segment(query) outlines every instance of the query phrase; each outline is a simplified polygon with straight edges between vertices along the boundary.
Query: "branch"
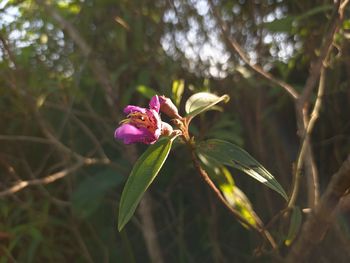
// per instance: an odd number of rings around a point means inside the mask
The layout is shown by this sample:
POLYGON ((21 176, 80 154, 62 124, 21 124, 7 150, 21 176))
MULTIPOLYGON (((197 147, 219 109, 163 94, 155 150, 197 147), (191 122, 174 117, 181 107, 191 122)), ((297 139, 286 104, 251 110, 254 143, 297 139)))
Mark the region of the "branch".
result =
MULTIPOLYGON (((152 197, 149 193, 145 193, 138 207, 137 211, 141 218, 142 223, 141 225, 141 229, 146 245, 147 250, 150 258, 150 261, 156 263, 161 263, 165 262, 161 248, 160 244, 157 238, 157 229, 154 220, 152 212, 152 197)), ((137 159, 137 149, 134 144, 124 148, 125 154, 128 160, 134 163, 137 159)))
MULTIPOLYGON (((67 32, 69 36, 73 41, 80 49, 82 53, 85 57, 89 58, 90 66, 94 74, 96 79, 104 89, 106 93, 105 98, 109 107, 113 110, 115 104, 113 100, 115 97, 116 92, 113 90, 113 86, 109 76, 108 71, 101 61, 93 56, 92 48, 85 40, 80 34, 78 30, 68 21, 62 16, 56 10, 53 6, 45 1, 41 0, 36 0, 38 5, 43 5, 52 18, 58 23, 61 28, 67 32)), ((115 111, 111 111, 112 114, 115 111)))
POLYGON ((350 154, 342 165, 337 173, 333 175, 331 180, 319 203, 302 228, 299 237, 292 247, 286 259, 286 262, 304 262, 309 253, 314 246, 321 242, 330 226, 334 221, 337 209, 341 200, 348 192, 350 188, 350 154))
POLYGON ((325 67, 329 58, 335 35, 338 30, 344 18, 344 10, 349 1, 347 0, 338 0, 335 4, 335 14, 333 17, 333 21, 329 29, 324 38, 324 43, 321 48, 320 55, 315 63, 311 63, 310 69, 310 73, 302 93, 295 103, 298 133, 301 138, 301 146, 297 162, 294 176, 291 196, 288 205, 288 209, 294 206, 299 190, 300 180, 300 176, 302 168, 305 162, 308 166, 308 178, 313 180, 313 185, 315 188, 312 194, 309 191, 309 196, 314 196, 315 198, 312 207, 317 203, 318 191, 318 177, 314 163, 310 140, 310 135, 318 118, 319 111, 322 103, 322 98, 324 90, 325 67), (308 120, 308 104, 315 85, 319 78, 319 86, 318 95, 310 120, 308 120))
POLYGON ((74 172, 80 168, 87 165, 100 164, 108 164, 110 160, 106 159, 108 160, 101 159, 103 160, 96 159, 87 158, 83 159, 80 159, 77 163, 70 167, 58 172, 54 173, 43 178, 23 181, 20 181, 15 184, 11 187, 7 189, 0 192, 0 198, 6 196, 14 194, 22 190, 27 187, 37 185, 46 185, 54 182, 65 177, 66 176, 74 172))
MULTIPOLYGON (((67 155, 75 157, 77 160, 84 159, 84 157, 78 153, 74 151, 63 143, 52 133, 45 120, 40 113, 38 109, 34 106, 33 105, 33 100, 30 100, 31 104, 35 118, 36 118, 38 125, 41 129, 43 133, 52 144, 57 147, 57 149, 66 154, 67 155)), ((27 98, 29 98, 28 95, 27 98)))
POLYGON ((262 67, 257 64, 252 64, 249 57, 244 50, 235 39, 230 36, 230 32, 225 24, 222 20, 213 2, 209 0, 209 3, 214 17, 216 21, 220 28, 222 35, 225 39, 231 49, 240 56, 241 59, 253 70, 264 78, 281 87, 294 99, 298 99, 299 95, 293 87, 287 83, 275 77, 270 73, 265 71, 262 67))
POLYGON ((315 62, 310 64, 310 73, 302 93, 299 98, 298 103, 301 109, 304 105, 304 104, 308 102, 317 81, 320 75, 321 69, 324 65, 325 61, 331 50, 335 35, 338 31, 341 24, 344 18, 344 11, 349 0, 338 0, 335 4, 336 11, 333 18, 333 21, 329 29, 324 38, 324 43, 321 48, 319 57, 315 62))
POLYGON ((189 146, 191 151, 192 159, 194 166, 200 175, 208 185, 214 192, 217 197, 233 215, 235 217, 241 222, 257 232, 267 241, 268 241, 273 249, 277 249, 277 245, 275 241, 269 232, 263 227, 262 222, 257 222, 257 225, 253 225, 242 216, 229 204, 210 178, 207 173, 201 166, 193 150, 189 144, 189 146))
MULTIPOLYGON (((319 85, 317 97, 311 116, 310 120, 308 121, 304 137, 301 144, 301 148, 296 165, 295 174, 291 196, 288 203, 288 207, 290 208, 294 206, 299 190, 300 180, 300 176, 303 164, 303 161, 306 155, 308 149, 311 150, 310 146, 310 138, 315 124, 319 116, 319 114, 322 104, 325 87, 325 67, 322 67, 321 69, 319 85)), ((319 196, 318 189, 318 178, 313 177, 315 183, 317 183, 317 187, 315 184, 315 189, 314 193, 315 197, 315 202, 316 204, 319 196)))
POLYGON ((162 263, 164 262, 163 258, 157 237, 156 227, 154 221, 152 214, 152 201, 151 197, 149 193, 145 193, 142 199, 138 208, 138 214, 140 215, 142 223, 141 227, 142 231, 144 237, 148 252, 149 252, 152 263, 162 263))
POLYGON ((0 140, 11 141, 25 141, 39 143, 48 144, 52 144, 52 141, 48 139, 45 139, 40 137, 20 135, 0 135, 0 140))
MULTIPOLYGON (((70 22, 66 20, 57 12, 53 6, 42 2, 44 0, 37 0, 37 4, 44 4, 47 11, 51 14, 53 18, 62 28, 66 30, 68 34, 75 44, 81 49, 82 53, 85 57, 89 57, 90 66, 97 80, 104 89, 106 93, 106 100, 111 110, 111 114, 115 114, 115 103, 112 98, 116 101, 115 95, 117 92, 113 90, 113 88, 107 68, 104 65, 100 60, 91 55, 92 49, 84 39, 80 35, 78 31, 70 22)), ((154 236, 156 232, 156 227, 149 229, 142 227, 149 254, 150 254, 152 261, 157 262, 163 262, 160 247, 157 239, 149 240, 147 235, 152 232, 154 236)), ((151 212, 147 210, 147 218, 141 212, 143 221, 152 222, 153 224, 153 220, 151 212)), ((144 200, 145 209, 150 209, 150 200, 144 200)), ((133 145, 132 147, 134 150, 135 148, 133 145)))

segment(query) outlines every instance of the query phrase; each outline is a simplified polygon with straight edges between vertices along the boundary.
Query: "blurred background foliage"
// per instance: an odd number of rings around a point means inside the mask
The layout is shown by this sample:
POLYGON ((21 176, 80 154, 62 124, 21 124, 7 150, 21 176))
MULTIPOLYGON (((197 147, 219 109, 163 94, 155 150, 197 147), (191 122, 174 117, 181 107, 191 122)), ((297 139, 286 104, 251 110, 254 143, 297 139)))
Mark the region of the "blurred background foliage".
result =
MULTIPOLYGON (((171 97, 179 106, 182 114, 186 99, 197 91, 210 91, 219 95, 229 94, 232 100, 224 106, 224 112, 209 112, 195 120, 191 128, 198 141, 207 138, 223 138, 244 147, 271 172, 286 189, 290 189, 294 162, 299 148, 294 105, 290 98, 282 89, 253 73, 225 43, 209 5, 214 5, 227 25, 229 31, 247 52, 252 62, 301 90, 308 75, 310 62, 317 57, 333 11, 333 1, 272 1, 174 0, 166 1, 134 0, 64 0, 60 1, 24 0, 1 0, 0 5, 0 257, 0 262, 150 262, 138 214, 120 234, 116 228, 118 203, 124 183, 136 158, 145 150, 146 146, 126 147, 113 139, 113 132, 122 117, 122 111, 126 104, 147 105, 150 97, 157 93, 171 97), (61 171, 67 175, 51 183, 30 185, 15 193, 5 191, 17 182, 39 179, 50 175, 59 176, 61 171)), ((158 178, 149 191, 152 202, 152 214, 158 239, 165 262, 245 262, 271 260, 271 255, 259 257, 255 250, 261 242, 258 236, 242 227, 215 198, 190 165, 190 157, 181 145, 176 145, 158 178)), ((349 87, 350 65, 350 20, 348 14, 336 36, 336 45, 327 72, 326 91, 322 109, 312 137, 312 143, 322 191, 349 151, 350 143, 350 91, 349 87)), ((230 170, 236 183, 249 198, 257 214, 267 223, 284 205, 283 200, 276 194, 235 170, 230 170)), ((345 212, 340 216, 342 240, 329 242, 327 252, 319 255, 325 260, 336 257, 343 262, 350 252, 332 253, 330 248, 349 247, 349 214, 345 212)), ((288 227, 272 228, 272 233, 280 243, 286 238, 288 227)), ((299 205, 305 208, 307 182, 303 177, 299 205)))

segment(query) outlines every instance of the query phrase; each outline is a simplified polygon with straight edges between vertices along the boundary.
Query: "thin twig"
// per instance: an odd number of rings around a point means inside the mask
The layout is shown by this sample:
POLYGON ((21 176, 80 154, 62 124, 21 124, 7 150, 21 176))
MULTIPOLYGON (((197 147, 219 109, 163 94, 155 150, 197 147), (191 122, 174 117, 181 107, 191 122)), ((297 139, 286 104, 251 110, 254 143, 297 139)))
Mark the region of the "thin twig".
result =
POLYGON ((318 195, 318 178, 313 160, 313 157, 310 140, 310 135, 318 118, 319 111, 321 106, 324 87, 324 77, 325 73, 324 71, 331 52, 332 45, 334 41, 335 35, 339 28, 344 18, 344 10, 349 1, 347 0, 342 1, 340 0, 335 3, 335 10, 332 23, 324 38, 324 42, 321 48, 320 55, 316 61, 310 65, 310 73, 302 93, 295 103, 296 111, 297 123, 301 140, 301 148, 297 160, 290 199, 288 203, 288 207, 291 208, 295 203, 299 190, 301 171, 303 165, 307 160, 307 165, 311 167, 309 176, 313 179, 313 185, 317 186, 313 194, 316 198, 318 195), (308 120, 308 106, 310 98, 316 82, 320 76, 319 84, 318 97, 313 110, 310 120, 308 120))
POLYGON ((44 138, 31 136, 15 135, 0 135, 0 140, 11 141, 25 141, 39 143, 48 144, 52 144, 52 141, 49 140, 44 138))
POLYGON ((73 114, 72 113, 71 117, 73 121, 75 121, 90 139, 91 141, 95 146, 101 158, 106 159, 108 159, 107 155, 105 153, 101 144, 98 140, 95 135, 87 125, 77 117, 73 114))
POLYGON ((149 193, 145 193, 140 203, 139 207, 137 211, 141 218, 141 222, 142 222, 141 226, 144 238, 146 242, 147 249, 150 253, 150 257, 153 263, 164 263, 163 257, 159 245, 155 225, 152 214, 152 201, 151 197, 149 193))
POLYGON ((74 172, 80 168, 87 165, 100 164, 108 164, 110 160, 85 158, 84 159, 80 159, 77 163, 70 167, 49 175, 43 178, 30 180, 26 180, 20 181, 16 183, 11 187, 7 189, 0 192, 0 197, 4 197, 5 196, 14 194, 22 190, 27 187, 37 185, 44 185, 52 183, 56 181, 57 180, 61 179, 70 174, 74 172))
POLYGON ((335 35, 337 33, 344 18, 344 11, 349 0, 343 0, 345 1, 338 0, 335 4, 335 10, 334 14, 333 21, 329 29, 324 38, 323 44, 320 50, 320 54, 318 58, 315 62, 310 64, 310 73, 305 85, 303 91, 298 100, 299 107, 304 107, 304 104, 308 102, 313 90, 320 75, 321 69, 324 65, 324 63, 331 50, 335 35))
POLYGON ((346 195, 350 188, 350 154, 342 165, 337 173, 333 175, 329 184, 319 203, 302 227, 300 234, 298 238, 293 245, 286 259, 286 262, 294 263, 295 262, 304 262, 312 248, 320 242, 324 237, 328 229, 333 222, 342 197, 346 195))
MULTIPOLYGON (((102 62, 93 55, 92 49, 89 45, 74 26, 62 16, 57 11, 52 5, 45 3, 41 0, 35 1, 39 4, 44 4, 46 9, 50 13, 52 17, 68 34, 73 41, 80 49, 83 55, 84 56, 89 58, 89 64, 94 74, 96 79, 104 89, 105 93, 105 98, 108 105, 113 118, 116 119, 116 111, 114 110, 117 92, 114 88, 111 81, 110 76, 107 69, 102 62)), ((158 242, 155 238, 152 244, 147 244, 150 248, 149 253, 151 257, 155 253, 150 250, 157 250, 157 252, 162 259, 160 247, 158 242)), ((150 230, 148 230, 143 227, 143 232, 152 231, 156 233, 155 227, 150 230)), ((149 207, 150 205, 147 201, 145 206, 149 207)), ((149 220, 153 221, 152 216, 149 220)), ((149 240, 144 240, 147 242, 149 240)), ((131 147, 134 148, 134 146, 131 147)))
POLYGON ((94 261, 92 255, 91 255, 89 250, 86 244, 85 243, 84 239, 81 235, 79 231, 79 229, 78 225, 74 222, 71 227, 71 231, 75 237, 78 245, 80 246, 82 257, 83 255, 86 260, 86 262, 90 263, 94 263, 94 261))
POLYGON ((298 99, 299 95, 297 91, 289 84, 273 76, 273 75, 266 71, 260 66, 251 62, 249 57, 244 50, 235 39, 230 36, 230 32, 225 24, 222 20, 220 15, 215 7, 214 3, 210 0, 209 1, 214 18, 215 17, 216 21, 220 28, 222 35, 225 39, 227 41, 228 45, 234 52, 238 54, 241 59, 253 70, 260 75, 273 83, 281 87, 294 99, 298 99))
MULTIPOLYGON (((310 147, 310 137, 313 130, 315 124, 318 118, 322 103, 325 87, 325 69, 326 68, 322 67, 320 75, 320 80, 318 92, 316 101, 312 112, 311 117, 307 125, 305 135, 303 139, 301 148, 296 165, 294 182, 293 183, 293 189, 288 203, 288 207, 291 208, 295 203, 299 190, 300 180, 303 163, 308 147, 310 147)), ((318 199, 319 194, 318 185, 318 178, 313 178, 315 183, 317 183, 317 186, 315 186, 315 194, 314 192, 316 204, 318 199)))
POLYGON ((105 93, 105 99, 108 105, 111 110, 111 115, 116 111, 113 111, 115 103, 113 100, 117 98, 115 95, 117 93, 114 89, 107 70, 103 63, 99 59, 95 58, 91 47, 80 34, 78 30, 67 20, 50 4, 45 1, 41 0, 36 0, 38 5, 43 5, 47 11, 55 21, 59 24, 61 28, 67 32, 69 36, 73 41, 80 49, 83 56, 89 58, 89 64, 94 74, 96 79, 104 89, 105 93))
POLYGON ((63 152, 69 156, 72 156, 77 159, 84 159, 84 157, 78 153, 74 151, 59 140, 50 130, 46 122, 40 113, 36 108, 33 108, 35 119, 36 117, 37 122, 43 133, 51 143, 55 146, 62 152, 63 152))

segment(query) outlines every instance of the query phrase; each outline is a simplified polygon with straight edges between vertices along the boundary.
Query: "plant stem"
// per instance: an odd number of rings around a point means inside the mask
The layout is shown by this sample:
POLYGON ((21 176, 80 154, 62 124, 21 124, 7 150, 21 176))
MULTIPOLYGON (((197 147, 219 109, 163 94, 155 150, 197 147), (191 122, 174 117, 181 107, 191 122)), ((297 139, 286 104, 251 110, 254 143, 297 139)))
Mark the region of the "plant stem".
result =
POLYGON ((256 225, 251 223, 241 215, 230 205, 211 179, 210 178, 207 173, 202 167, 196 155, 195 150, 195 145, 190 135, 188 130, 191 119, 185 118, 180 119, 176 119, 172 122, 180 129, 182 133, 182 137, 185 143, 186 143, 191 154, 192 161, 196 170, 204 180, 207 184, 213 191, 217 197, 226 207, 231 213, 234 217, 247 226, 252 229, 259 233, 271 246, 275 251, 278 247, 275 241, 269 232, 264 228, 263 224, 260 219, 256 221, 256 225))
POLYGON ((262 225, 257 222, 257 225, 252 224, 248 221, 242 216, 229 204, 210 178, 207 173, 202 167, 195 153, 194 149, 193 144, 187 141, 186 142, 189 147, 191 154, 192 159, 194 166, 200 175, 204 180, 207 184, 213 191, 217 197, 235 217, 241 222, 257 232, 267 241, 268 241, 273 249, 277 249, 277 245, 275 241, 271 235, 262 225))

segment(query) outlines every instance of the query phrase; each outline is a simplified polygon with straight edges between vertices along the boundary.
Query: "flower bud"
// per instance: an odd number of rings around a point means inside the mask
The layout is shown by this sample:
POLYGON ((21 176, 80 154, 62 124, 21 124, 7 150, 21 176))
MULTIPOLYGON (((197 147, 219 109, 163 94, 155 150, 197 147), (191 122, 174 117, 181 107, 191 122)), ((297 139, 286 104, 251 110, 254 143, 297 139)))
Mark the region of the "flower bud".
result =
POLYGON ((161 125, 161 135, 170 136, 173 132, 173 130, 172 126, 165 122, 162 122, 161 125))
POLYGON ((170 99, 164 96, 159 96, 160 106, 160 111, 162 112, 171 118, 179 119, 183 118, 178 114, 178 110, 177 108, 170 99))

